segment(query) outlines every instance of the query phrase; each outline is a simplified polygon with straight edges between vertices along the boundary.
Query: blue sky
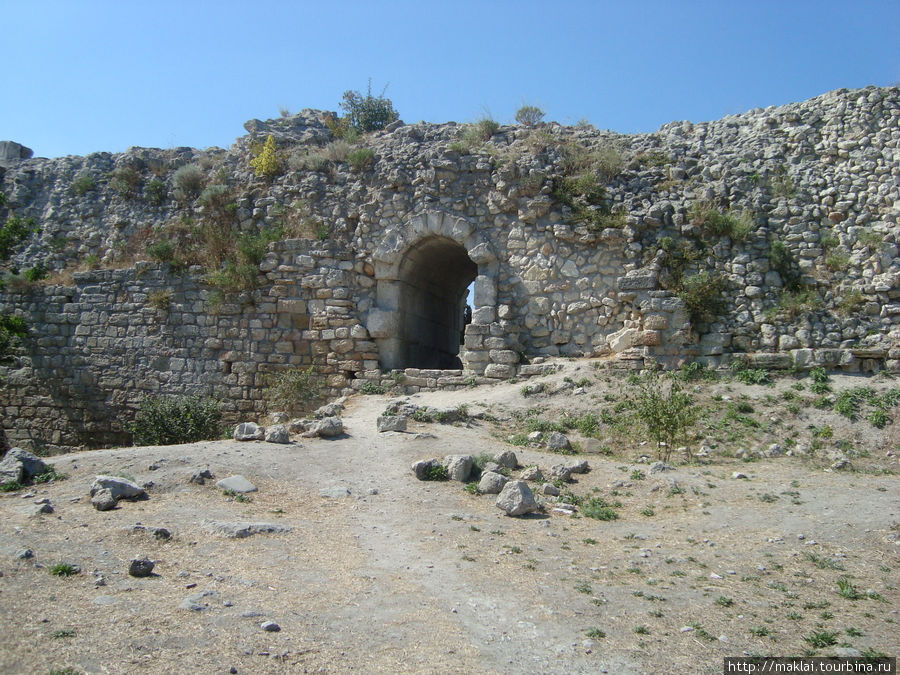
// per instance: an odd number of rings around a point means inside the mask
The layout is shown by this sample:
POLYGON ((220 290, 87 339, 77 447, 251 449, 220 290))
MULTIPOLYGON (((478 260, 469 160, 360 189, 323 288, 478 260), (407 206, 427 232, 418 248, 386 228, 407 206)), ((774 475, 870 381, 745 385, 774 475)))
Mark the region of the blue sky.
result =
POLYGON ((486 114, 508 123, 522 103, 540 104, 550 119, 573 124, 584 118, 599 127, 622 132, 649 132, 672 120, 705 121, 751 109, 806 99, 836 88, 896 84, 900 78, 900 1, 851 0, 631 1, 395 1, 281 2, 191 1, 0 0, 4 25, 0 140, 16 140, 47 156, 123 150, 132 145, 156 147, 231 145, 247 119, 277 117, 281 106, 296 112, 305 107, 336 110, 345 89, 365 90, 370 77, 376 94, 384 87, 404 121, 472 121, 486 114))

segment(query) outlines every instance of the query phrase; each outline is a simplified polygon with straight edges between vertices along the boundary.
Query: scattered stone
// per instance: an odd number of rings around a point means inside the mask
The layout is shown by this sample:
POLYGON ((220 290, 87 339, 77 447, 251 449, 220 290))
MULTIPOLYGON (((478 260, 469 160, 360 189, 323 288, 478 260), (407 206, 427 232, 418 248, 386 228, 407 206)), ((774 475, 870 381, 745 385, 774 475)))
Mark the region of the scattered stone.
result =
POLYGON ((30 559, 34 557, 34 553, 32 549, 28 548, 23 548, 25 549, 20 549, 15 552, 15 559, 25 560, 30 559))
POLYGON ((106 595, 99 595, 93 599, 92 603, 96 605, 103 606, 108 606, 113 604, 117 601, 114 596, 106 595))
POLYGON ((692 626, 683 626, 679 631, 683 633, 692 632, 695 630, 692 626))
POLYGON ((289 418, 287 414, 283 412, 273 412, 268 415, 268 420, 271 424, 276 425, 282 425, 287 423, 289 418))
POLYGON ((560 480, 564 482, 570 482, 572 471, 568 466, 559 464, 561 465, 555 465, 550 468, 549 474, 553 480, 560 480))
POLYGON ((736 480, 740 479, 744 479, 749 480, 749 476, 746 474, 742 472, 734 471, 736 472, 733 472, 731 477, 736 480))
POLYGON ((265 430, 257 424, 252 422, 245 422, 237 425, 234 430, 233 435, 233 439, 236 441, 246 441, 263 440, 265 430))
POLYGON ((570 469, 571 473, 584 474, 588 473, 590 470, 590 466, 586 460, 580 460, 572 459, 565 463, 565 466, 570 469))
POLYGON ((217 595, 215 591, 209 590, 204 590, 186 597, 181 601, 180 608, 193 611, 202 611, 209 608, 209 602, 203 602, 204 598, 214 597, 217 595))
POLYGON ((312 429, 313 435, 325 438, 334 438, 342 435, 344 431, 342 420, 338 417, 330 416, 319 420, 312 429))
POLYGON ((319 496, 326 498, 337 499, 349 496, 351 495, 351 491, 347 488, 343 486, 331 486, 333 487, 324 488, 319 491, 319 496))
POLYGON ((219 480, 215 485, 220 489, 242 494, 254 492, 259 489, 242 475, 235 475, 230 477, 219 480))
POLYGON ((297 418, 299 419, 294 419, 289 422, 288 427, 290 433, 298 434, 302 434, 308 430, 312 424, 312 420, 303 419, 297 418))
POLYGON ((490 471, 482 473, 478 486, 479 492, 483 494, 499 494, 509 479, 501 474, 490 471))
POLYGON ((42 473, 47 470, 47 465, 37 456, 27 451, 17 447, 12 447, 0 461, 0 483, 13 482, 22 482, 42 473))
POLYGON ((769 445, 765 452, 765 457, 776 457, 783 456, 785 453, 784 449, 777 443, 772 443, 774 444, 769 445))
POLYGON ((132 481, 117 476, 97 475, 92 485, 90 493, 93 498, 99 490, 108 489, 116 500, 126 499, 130 500, 143 499, 147 497, 146 491, 132 481))
POLYGON ((543 480, 544 476, 539 467, 535 466, 529 466, 524 469, 520 474, 520 479, 528 481, 538 481, 543 480))
POLYGON ((32 506, 30 512, 30 516, 37 516, 54 513, 54 509, 52 505, 48 503, 40 503, 32 506))
POLYGON ((377 420, 377 428, 378 432, 385 432, 390 431, 399 432, 403 432, 407 430, 407 425, 408 417, 401 415, 394 415, 392 416, 380 416, 377 420))
POLYGON ((313 414, 315 418, 319 419, 331 417, 339 417, 344 408, 343 403, 346 399, 343 397, 335 401, 324 405, 318 408, 313 414))
POLYGON ((552 452, 563 452, 571 450, 571 445, 569 439, 563 434, 559 432, 551 432, 544 441, 546 449, 552 452))
POLYGON ((189 482, 193 484, 204 485, 206 480, 214 479, 214 475, 213 475, 208 468, 203 470, 192 475, 189 482))
POLYGON ((474 463, 474 458, 470 455, 446 455, 443 464, 447 470, 449 479, 462 482, 466 482, 470 476, 472 467, 474 463))
POLYGON ((496 506, 501 509, 509 516, 517 516, 526 514, 537 510, 538 507, 531 490, 525 481, 517 480, 519 481, 510 481, 506 483, 496 501, 496 506))
POLYGON ((171 534, 168 529, 161 527, 149 527, 138 524, 134 526, 133 531, 138 532, 146 532, 150 534, 155 538, 161 540, 167 540, 171 538, 171 534))
POLYGON ((551 483, 545 483, 540 486, 540 491, 542 495, 549 496, 559 496, 560 492, 560 489, 551 483))
POLYGON ((288 526, 273 523, 263 522, 228 522, 208 520, 201 521, 201 527, 209 532, 228 538, 246 538, 256 534, 277 534, 290 532, 292 528, 288 526))
POLYGON ((832 464, 831 464, 830 468, 833 470, 847 470, 852 469, 852 464, 848 459, 844 458, 845 459, 840 459, 832 464))
POLYGON ((647 471, 651 475, 668 471, 674 471, 675 467, 672 466, 665 462, 659 461, 652 463, 647 471))
POLYGON ((273 621, 264 621, 260 626, 263 631, 270 632, 278 632, 281 630, 280 625, 273 621))
POLYGON ((862 656, 862 653, 858 650, 854 648, 850 647, 836 647, 834 651, 834 655, 839 658, 857 658, 862 656))
POLYGON ((518 459, 515 452, 508 450, 496 455, 494 459, 495 462, 502 467, 514 469, 518 466, 518 459))
POLYGON ((271 443, 284 444, 288 444, 290 441, 288 429, 282 424, 277 424, 266 429, 265 437, 265 441, 271 443))
POLYGON ((436 458, 425 460, 420 460, 412 464, 411 468, 417 479, 423 481, 429 479, 433 471, 442 465, 440 460, 436 458))
POLYGON ((155 565, 155 562, 145 557, 141 558, 136 558, 132 560, 129 566, 128 573, 131 576, 140 578, 141 577, 148 577, 150 576, 155 565))
POLYGON ((107 487, 96 492, 91 499, 91 504, 97 511, 106 511, 116 508, 118 500, 114 497, 113 492, 107 487))

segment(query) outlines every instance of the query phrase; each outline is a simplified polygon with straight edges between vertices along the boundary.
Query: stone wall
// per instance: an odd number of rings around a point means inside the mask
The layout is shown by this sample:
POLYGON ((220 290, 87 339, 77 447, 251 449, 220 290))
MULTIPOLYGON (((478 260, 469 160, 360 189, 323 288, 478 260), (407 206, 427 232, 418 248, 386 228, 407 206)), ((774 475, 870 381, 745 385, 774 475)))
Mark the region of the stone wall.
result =
POLYGON ((610 356, 618 365, 640 367, 655 361, 671 367, 696 359, 720 366, 736 356, 773 367, 824 365, 859 370, 899 365, 900 277, 897 242, 900 210, 900 90, 870 88, 829 93, 816 99, 699 124, 671 123, 652 134, 625 136, 581 126, 503 127, 486 142, 471 143, 460 124, 396 124, 359 141, 375 153, 371 166, 351 166, 317 110, 266 123, 254 119, 230 150, 134 149, 121 153, 33 160, 21 149, 0 168, 0 190, 10 199, 1 216, 35 217, 42 230, 18 248, 11 262, 19 270, 41 263, 60 273, 48 283, 28 284, 14 277, 0 296, 0 311, 25 316, 31 331, 12 363, 0 367, 3 427, 12 442, 61 448, 123 442, 135 408, 147 393, 195 393, 220 398, 230 417, 262 415, 266 408, 266 385, 274 372, 313 366, 331 395, 360 388, 365 381, 392 385, 391 368, 406 371, 405 387, 460 386, 541 372, 523 362, 545 355, 610 356), (241 234, 280 226, 286 238, 271 245, 253 286, 218 300, 203 269, 147 262, 147 246, 190 228, 210 227, 215 222, 241 234), (584 220, 560 195, 559 186, 586 155, 600 160, 590 171, 602 178, 604 199, 592 206, 610 217, 584 220), (678 252, 687 250, 685 274, 711 274, 723 283, 716 312, 694 319, 674 275, 678 252), (275 136, 286 170, 272 179, 255 177, 249 165, 252 141, 275 136), (230 201, 226 209, 184 191, 175 171, 191 163, 230 201), (717 231, 697 216, 706 210, 742 218, 744 232, 717 231), (474 280, 471 322, 460 332, 465 287, 474 280), (105 269, 78 272, 87 262, 105 269))

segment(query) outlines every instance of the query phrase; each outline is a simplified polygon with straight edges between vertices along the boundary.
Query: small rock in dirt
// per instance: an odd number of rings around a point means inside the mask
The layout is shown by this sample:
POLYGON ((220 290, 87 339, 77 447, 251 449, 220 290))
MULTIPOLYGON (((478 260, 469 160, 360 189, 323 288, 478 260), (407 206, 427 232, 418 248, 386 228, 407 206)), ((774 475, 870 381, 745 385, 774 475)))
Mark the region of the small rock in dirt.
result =
POLYGON ((411 468, 417 479, 423 481, 428 480, 434 470, 435 470, 441 466, 441 460, 434 458, 432 459, 424 460, 420 460, 412 464, 411 468))
POLYGON ((219 521, 205 520, 201 522, 201 527, 212 533, 229 538, 245 538, 257 534, 268 534, 283 533, 291 531, 292 527, 266 522, 225 522, 219 521))
POLYGON ((120 477, 103 475, 97 475, 92 485, 90 493, 93 498, 99 491, 105 489, 109 490, 114 498, 118 500, 123 499, 143 499, 147 497, 146 491, 132 481, 120 477))
POLYGON ((343 404, 339 402, 346 399, 339 399, 339 400, 326 404, 317 409, 313 414, 316 419, 321 419, 329 417, 339 417, 344 408, 343 404))
POLYGON ((34 557, 34 553, 32 549, 28 548, 23 548, 25 549, 20 549, 15 552, 15 559, 25 560, 30 559, 34 557))
POLYGON ((540 469, 536 466, 528 466, 521 472, 520 477, 521 480, 534 481, 538 481, 543 480, 543 475, 540 469))
POLYGON ((27 451, 17 447, 12 447, 0 461, 0 483, 13 482, 22 482, 42 473, 47 470, 47 465, 37 456, 27 451))
POLYGON ((170 531, 162 527, 149 527, 138 524, 133 527, 133 532, 146 532, 152 535, 155 539, 166 540, 171 539, 171 535, 170 531))
POLYGON ((533 431, 528 434, 527 439, 531 442, 540 442, 543 434, 539 431, 533 431))
POLYGON ((586 460, 576 460, 572 459, 565 463, 565 466, 569 468, 572 473, 584 474, 590 472, 590 466, 586 460))
POLYGON ((105 488, 98 491, 91 497, 91 503, 94 508, 99 511, 106 511, 115 508, 118 500, 114 497, 111 490, 105 488))
POLYGON ((344 432, 343 423, 340 417, 330 416, 321 419, 313 428, 314 435, 324 438, 333 438, 341 436, 344 432))
POLYGON ((282 424, 277 424, 268 428, 265 434, 265 441, 271 443, 284 444, 288 444, 290 441, 288 429, 282 424))
POLYGON ((518 459, 514 451, 507 450, 496 455, 494 461, 502 467, 513 469, 518 466, 518 459))
POLYGON ((146 577, 150 576, 155 565, 155 562, 145 557, 141 558, 136 558, 132 560, 129 566, 128 573, 130 576, 137 577, 146 577))
POLYGON ((193 474, 189 481, 189 482, 193 484, 204 485, 206 480, 210 480, 214 478, 214 476, 208 468, 193 474))
POLYGON ((319 496, 326 498, 337 499, 350 496, 351 492, 348 488, 341 486, 333 486, 321 489, 319 492, 319 496))
POLYGON ((535 511, 538 507, 531 490, 526 482, 520 480, 507 482, 496 501, 496 506, 504 511, 507 515, 512 516, 523 515, 535 511))
POLYGON ((263 440, 265 431, 265 429, 257 424, 252 422, 245 422, 237 425, 233 432, 233 439, 236 441, 246 441, 263 440))
POLYGON ((403 432, 407 430, 407 417, 402 415, 394 415, 392 416, 380 416, 377 420, 377 428, 378 432, 386 432, 388 431, 403 432))
POLYGON ((31 506, 30 515, 34 516, 38 516, 46 514, 50 514, 54 513, 54 509, 52 505, 48 503, 42 503, 31 506))
POLYGON ((648 473, 651 475, 668 471, 674 471, 675 467, 672 466, 665 462, 658 461, 652 463, 649 468, 648 473))
POLYGON ((278 632, 281 630, 280 625, 273 621, 267 621, 260 625, 261 629, 267 632, 278 632))
POLYGON ((854 648, 848 647, 836 647, 834 651, 834 655, 839 658, 857 658, 862 656, 862 653, 858 650, 854 648))
POLYGON ((559 496, 560 492, 560 489, 551 483, 545 483, 539 488, 542 495, 549 496, 559 496))
POLYGON ((502 467, 495 462, 486 462, 482 467, 482 472, 492 471, 498 473, 502 473, 502 467))
POLYGON ((781 456, 785 454, 785 452, 781 446, 777 442, 769 445, 765 452, 765 457, 777 457, 781 456))
POLYGON ((258 611, 249 610, 241 613, 240 616, 242 618, 257 618, 263 616, 263 613, 258 611))
POLYGON ((479 492, 483 494, 499 494, 509 479, 501 474, 489 471, 483 473, 479 482, 478 487, 479 492))
POLYGON ((475 459, 470 455, 446 455, 443 463, 447 471, 449 479, 462 482, 467 482, 475 459))
POLYGON ((571 469, 565 465, 555 465, 550 468, 550 473, 551 478, 565 482, 571 481, 571 469))
POLYGON ((302 419, 298 418, 290 421, 288 425, 288 428, 291 433, 297 434, 301 434, 305 432, 310 428, 312 421, 307 419, 302 419))
POLYGON ((235 475, 219 480, 216 484, 217 487, 223 490, 228 490, 237 493, 248 493, 258 491, 257 487, 244 477, 240 475, 235 475))
POLYGON ((690 632, 694 631, 694 628, 691 626, 683 626, 679 631, 683 633, 690 632))
POLYGON ((563 452, 571 450, 570 440, 563 434, 559 432, 551 432, 547 437, 545 441, 545 445, 548 450, 552 452, 563 452))
POLYGON ((831 464, 830 468, 833 470, 845 470, 853 468, 851 462, 847 459, 840 459, 832 464, 831 464))
POLYGON ((735 471, 736 472, 733 472, 731 477, 736 480, 739 479, 745 479, 749 480, 749 476, 743 472, 739 472, 735 471))
POLYGON ((208 597, 214 597, 217 592, 210 590, 204 590, 186 597, 182 601, 180 605, 181 608, 193 611, 201 611, 209 608, 209 602, 203 602, 203 600, 208 597))

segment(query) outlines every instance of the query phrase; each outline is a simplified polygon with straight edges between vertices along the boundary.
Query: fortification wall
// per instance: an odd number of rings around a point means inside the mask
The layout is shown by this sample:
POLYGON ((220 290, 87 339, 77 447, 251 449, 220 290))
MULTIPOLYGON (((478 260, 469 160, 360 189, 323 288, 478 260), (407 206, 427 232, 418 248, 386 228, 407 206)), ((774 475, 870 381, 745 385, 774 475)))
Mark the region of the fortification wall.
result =
POLYGON ((457 124, 395 124, 356 143, 372 151, 367 163, 352 160, 353 146, 340 146, 317 111, 245 125, 249 133, 228 150, 134 149, 118 155, 14 160, 7 163, 0 188, 9 199, 3 214, 34 218, 42 229, 17 249, 11 263, 21 271, 41 262, 57 274, 33 285, 11 276, 0 296, 0 312, 22 315, 30 330, 12 361, 0 367, 3 427, 10 442, 59 448, 123 442, 138 401, 148 393, 211 395, 220 399, 230 417, 262 415, 266 409, 266 384, 277 371, 314 366, 330 395, 357 389, 366 381, 393 385, 389 369, 405 370, 405 387, 458 386, 541 372, 527 360, 545 355, 609 355, 618 365, 640 367, 654 361, 672 366, 698 359, 717 366, 739 355, 761 365, 802 368, 817 364, 853 369, 897 368, 900 277, 897 245, 900 194, 900 90, 872 88, 831 93, 805 102, 751 112, 704 124, 671 123, 652 134, 624 136, 587 127, 503 127, 484 140, 457 124), (208 247, 278 227, 281 233, 239 288, 225 287, 215 277, 232 263, 224 258, 211 267, 208 247), (272 134, 279 145, 284 172, 258 178, 249 163, 252 143, 272 134), (178 176, 178 168, 196 164, 203 180, 194 193, 178 176), (468 283, 474 282, 471 323, 463 327, 460 319, 468 283), (147 262, 155 244, 173 243, 167 262, 147 262), (697 303, 690 282, 714 288, 697 303))

